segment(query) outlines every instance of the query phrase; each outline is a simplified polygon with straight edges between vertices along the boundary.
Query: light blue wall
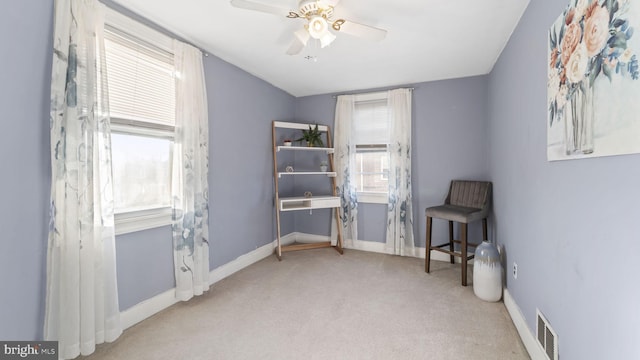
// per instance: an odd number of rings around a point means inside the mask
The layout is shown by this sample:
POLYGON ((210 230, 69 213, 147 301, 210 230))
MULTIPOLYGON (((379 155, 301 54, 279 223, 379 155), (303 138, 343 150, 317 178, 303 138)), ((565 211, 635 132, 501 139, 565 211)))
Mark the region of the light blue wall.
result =
MULTIPOLYGON (((451 179, 488 180, 487 136, 487 99, 486 90, 488 78, 484 76, 473 77, 440 81, 417 84, 414 93, 414 113, 412 173, 414 208, 414 234, 416 238, 416 246, 425 247, 426 224, 424 213, 426 207, 443 204, 449 188, 451 179)), ((441 220, 434 220, 433 241, 448 240, 448 224, 441 220)), ((469 225, 469 240, 476 243, 483 241, 479 223, 469 225)))
POLYGON ((44 313, 45 282, 50 176, 49 141, 49 96, 51 65, 52 2, 39 0, 16 0, 9 3, 3 2, 0 14, 0 42, 2 49, 0 60, 0 106, 3 129, 0 133, 0 163, 2 175, 0 179, 0 228, 2 232, 0 258, 0 340, 20 340, 41 338, 44 313))
POLYGON ((119 293, 119 305, 122 310, 127 309, 142 301, 162 293, 176 286, 173 269, 172 234, 170 225, 158 228, 121 235, 117 237, 116 246, 117 278, 119 293))
MULTIPOLYGON (((414 210, 414 238, 417 246, 425 247, 425 227, 424 211, 426 207, 440 204, 444 201, 451 179, 488 179, 487 86, 488 76, 475 77, 415 84, 413 93, 412 166, 414 210)), ((296 99, 296 119, 334 126, 335 99, 330 95, 317 95, 296 99)), ((385 242, 386 205, 370 204, 359 204, 358 232, 360 240, 385 242)), ((296 216, 296 231, 309 233, 328 234, 329 212, 316 215, 312 217, 302 213, 296 216)), ((433 234, 434 239, 448 239, 446 222, 435 222, 433 234)), ((481 242, 481 232, 478 224, 472 224, 469 235, 471 241, 481 242)), ((381 89, 353 91, 357 93, 381 90, 381 89)))
POLYGON ((535 331, 536 307, 542 311, 558 335, 560 358, 566 360, 605 359, 640 359, 640 313, 638 307, 640 292, 637 283, 637 261, 640 250, 640 237, 637 230, 640 194, 640 155, 632 155, 557 162, 546 162, 546 113, 547 45, 548 29, 568 4, 568 0, 540 0, 532 1, 490 76, 489 87, 489 116, 490 172, 494 185, 495 238, 506 249, 508 270, 514 261, 518 263, 518 279, 507 276, 508 290, 519 306, 531 330, 535 331))
MULTIPOLYGON (((271 120, 292 121, 294 116, 294 98, 286 93, 222 60, 209 56, 205 61, 210 119, 210 239, 212 267, 217 267, 270 242, 275 239, 275 213, 273 209, 273 170, 271 136, 271 120)), ((292 217, 283 216, 282 234, 293 231, 292 217)))
MULTIPOLYGON (((314 123, 330 126, 333 132, 333 124, 335 105, 335 100, 329 95, 319 95, 313 96, 297 98, 295 105, 295 122, 314 123)), ((333 215, 332 209, 317 209, 311 214, 306 211, 297 211, 292 213, 295 219, 294 227, 295 231, 306 233, 324 235, 329 235, 331 228, 331 218, 333 215)), ((294 196, 301 196, 306 191, 310 191, 315 194, 330 194, 332 190, 330 185, 330 181, 327 177, 311 176, 296 176, 294 179, 294 196)), ((296 154, 295 162, 296 168, 301 167, 306 167, 309 162, 307 154, 296 154)), ((311 163, 315 164, 319 164, 320 158, 319 154, 313 154, 311 163)))
MULTIPOLYGON (((0 40, 3 50, 0 60, 0 107, 3 111, 5 129, 0 132, 0 156, 3 173, 1 178, 0 225, 3 233, 0 256, 0 340, 22 340, 41 339, 44 314, 49 191, 50 186, 49 107, 53 14, 53 1, 31 0, 8 0, 3 2, 0 14, 0 40)), ((273 215, 270 125, 272 119, 289 120, 293 119, 295 98, 257 78, 213 56, 204 59, 209 105, 210 131, 210 219, 211 269, 217 267, 275 239, 273 215)), ((165 227, 116 237, 116 243, 120 304, 122 310, 174 287, 170 227, 165 227)), ((284 233, 293 231, 293 218, 286 218, 283 225, 284 233)), ((123 9, 107 1, 108 6, 123 9)))
MULTIPOLYGON (((272 181, 271 143, 269 138, 271 119, 289 120, 293 117, 294 97, 210 54, 203 61, 207 91, 210 128, 209 137, 210 237, 210 267, 214 269, 275 239, 272 181)), ((117 239, 117 249, 126 246, 127 260, 118 262, 119 279, 128 279, 119 283, 122 310, 175 286, 172 261, 166 261, 166 253, 171 254, 171 232, 169 228, 133 233, 117 239), (138 281, 144 281, 146 275, 136 272, 135 263, 128 263, 140 257, 147 258, 148 265, 157 269, 152 282, 156 285, 136 286, 138 281), (166 234, 159 238, 154 234, 166 234)), ((175 36, 145 19, 110 1, 102 2, 120 12, 171 36, 175 36)), ((283 233, 291 232, 294 220, 290 217, 283 217, 283 233)))
MULTIPOLYGON (((273 191, 270 128, 272 120, 292 120, 295 98, 279 89, 210 54, 203 60, 207 91, 210 127, 209 135, 210 239, 210 266, 214 269, 274 240, 275 236, 275 220, 273 206, 273 191)), ((131 241, 131 252, 142 255, 151 251, 154 258, 163 258, 164 253, 171 250, 171 242, 163 242, 161 246, 151 249, 145 246, 143 241, 131 241)), ((121 291, 131 295, 134 304, 157 294, 137 287, 130 288, 121 286, 121 291)), ((106 0, 107 5, 162 32, 172 35, 165 30, 110 1, 106 0)), ((293 231, 293 216, 282 216, 282 234, 293 231)), ((171 287, 175 285, 171 263, 164 264, 170 271, 162 274, 170 274, 171 287)), ((137 233, 130 236, 145 238, 147 234, 137 233)))
MULTIPOLYGON (((640 358, 635 340, 640 338, 640 312, 636 311, 640 291, 634 286, 635 256, 640 250, 635 228, 640 187, 640 155, 632 155, 550 163, 546 161, 546 31, 565 6, 567 1, 542 0, 532 2, 490 76, 416 84, 414 95, 414 216, 417 244, 424 247, 424 208, 442 202, 450 178, 490 178, 494 183, 494 226, 490 235, 506 248, 507 264, 519 262, 519 279, 508 278, 508 288, 533 330, 536 307, 541 309, 557 332, 562 359, 623 359, 640 358)), ((5 250, 0 252, 0 340, 38 339, 42 337, 49 191, 50 181, 48 119, 51 54, 52 2, 39 0, 5 0, 0 17, 0 42, 4 47, 0 63, 0 106, 3 110, 5 130, 0 133, 0 155, 2 168, 0 214, 5 250)), ((210 112, 211 259, 213 269, 274 239, 271 156, 269 131, 270 120, 297 120, 332 124, 335 101, 328 94, 297 99, 211 55, 205 61, 210 112)), ((173 286, 169 231, 168 227, 117 237, 118 271, 121 305, 124 309, 173 286), (154 273, 138 271, 134 261, 143 261, 154 273)), ((374 205, 362 207, 361 233, 365 240, 382 241, 378 226, 385 213, 374 205)), ((305 213, 284 218, 283 231, 327 232, 326 221, 315 221, 305 213)), ((435 228, 434 236, 445 236, 445 224, 435 228)))

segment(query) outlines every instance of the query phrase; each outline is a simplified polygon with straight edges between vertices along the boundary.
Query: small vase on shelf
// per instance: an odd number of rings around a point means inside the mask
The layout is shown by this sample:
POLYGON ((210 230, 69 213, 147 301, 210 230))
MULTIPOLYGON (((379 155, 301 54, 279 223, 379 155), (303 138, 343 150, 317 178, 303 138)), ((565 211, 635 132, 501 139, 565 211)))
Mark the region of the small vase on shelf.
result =
POLYGON ((320 171, 323 172, 327 172, 328 168, 328 164, 324 161, 320 163, 320 171))
POLYGON ((490 302, 495 302, 500 300, 502 296, 502 267, 498 250, 491 242, 485 240, 476 247, 473 270, 473 289, 476 296, 481 299, 490 302))

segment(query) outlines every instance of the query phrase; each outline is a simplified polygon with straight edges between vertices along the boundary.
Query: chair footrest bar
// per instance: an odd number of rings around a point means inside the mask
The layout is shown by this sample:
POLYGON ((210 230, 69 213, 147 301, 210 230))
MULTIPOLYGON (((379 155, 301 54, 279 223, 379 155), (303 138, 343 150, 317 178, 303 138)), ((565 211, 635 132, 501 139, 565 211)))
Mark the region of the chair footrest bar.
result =
MULTIPOLYGON (((429 249, 445 253, 451 255, 463 258, 464 257, 462 253, 458 252, 453 252, 448 250, 442 249, 436 246, 433 246, 429 249)), ((465 258, 468 260, 470 260, 474 258, 476 256, 474 255, 469 255, 465 258)))
MULTIPOLYGON (((432 247, 440 247, 449 246, 449 243, 443 243, 445 244, 437 245, 432 245, 432 247)), ((470 247, 476 247, 480 245, 480 244, 471 243, 467 243, 467 246, 470 247)), ((453 240, 454 243, 461 244, 461 241, 457 240, 453 240)))
POLYGON ((451 244, 447 243, 443 243, 445 244, 437 245, 433 245, 430 247, 435 248, 440 248, 445 246, 449 246, 451 244))
MULTIPOLYGON (((477 244, 468 242, 467 245, 469 247, 476 247, 480 245, 481 244, 477 244)), ((461 241, 459 240, 453 240, 454 243, 461 244, 461 241)), ((446 245, 448 245, 447 243, 446 245)))

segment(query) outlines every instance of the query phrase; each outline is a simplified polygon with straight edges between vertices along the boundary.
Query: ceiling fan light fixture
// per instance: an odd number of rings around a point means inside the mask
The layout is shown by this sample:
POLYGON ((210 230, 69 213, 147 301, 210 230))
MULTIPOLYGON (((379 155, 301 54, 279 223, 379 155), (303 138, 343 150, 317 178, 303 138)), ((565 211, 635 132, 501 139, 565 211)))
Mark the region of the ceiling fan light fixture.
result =
POLYGON ((312 16, 308 23, 308 30, 310 35, 315 39, 320 39, 327 35, 325 34, 330 34, 328 30, 328 24, 326 20, 321 16, 312 16))
POLYGON ((325 31, 327 32, 320 38, 321 48, 323 48, 331 44, 336 38, 336 36, 330 32, 329 31, 325 31))
POLYGON ((322 48, 330 45, 336 38, 336 33, 342 33, 374 41, 380 41, 384 39, 387 33, 386 30, 363 24, 343 19, 333 20, 334 8, 341 0, 298 0, 299 11, 295 11, 277 6, 265 4, 260 0, 230 0, 232 6, 239 8, 274 14, 279 16, 283 15, 291 19, 302 19, 306 20, 304 27, 295 32, 293 39, 286 53, 289 55, 296 55, 300 53, 308 43, 310 38, 317 40, 322 48))

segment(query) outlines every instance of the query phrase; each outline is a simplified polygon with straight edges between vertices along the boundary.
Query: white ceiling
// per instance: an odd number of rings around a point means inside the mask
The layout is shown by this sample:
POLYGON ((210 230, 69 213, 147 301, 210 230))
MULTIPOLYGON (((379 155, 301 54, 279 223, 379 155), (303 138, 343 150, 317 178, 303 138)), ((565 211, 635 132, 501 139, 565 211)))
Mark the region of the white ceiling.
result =
MULTIPOLYGON (((335 8, 334 19, 342 18, 388 30, 387 38, 380 42, 372 42, 345 34, 337 34, 338 38, 328 47, 322 49, 311 41, 300 55, 290 56, 285 54, 295 30, 303 27, 304 20, 294 19, 232 7, 227 0, 112 0, 152 21, 211 53, 297 97, 303 96, 398 85, 486 74, 490 72, 530 0, 342 0, 335 8), (305 60, 306 55, 316 56, 318 61, 305 60)), ((297 0, 253 0, 297 10, 297 0)))

